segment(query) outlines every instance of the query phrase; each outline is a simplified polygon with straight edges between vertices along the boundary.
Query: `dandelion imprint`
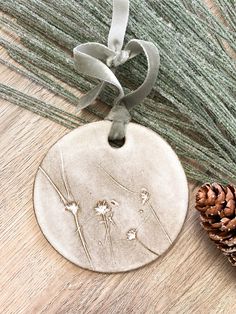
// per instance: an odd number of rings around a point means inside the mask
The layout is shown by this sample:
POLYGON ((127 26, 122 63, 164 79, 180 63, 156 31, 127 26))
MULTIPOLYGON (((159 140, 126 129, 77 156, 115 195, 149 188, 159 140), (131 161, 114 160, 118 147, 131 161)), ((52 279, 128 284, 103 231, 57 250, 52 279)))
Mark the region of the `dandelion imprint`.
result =
POLYGON ((61 169, 62 181, 66 191, 67 195, 67 197, 64 196, 47 172, 40 166, 39 169, 44 175, 56 192, 64 206, 65 210, 71 213, 73 216, 75 223, 77 232, 83 248, 85 254, 92 269, 94 269, 94 267, 92 261, 86 241, 83 233, 82 228, 79 222, 79 212, 81 209, 79 203, 79 201, 76 201, 71 191, 70 185, 69 184, 64 166, 64 162, 61 150, 60 149, 61 165, 61 169))

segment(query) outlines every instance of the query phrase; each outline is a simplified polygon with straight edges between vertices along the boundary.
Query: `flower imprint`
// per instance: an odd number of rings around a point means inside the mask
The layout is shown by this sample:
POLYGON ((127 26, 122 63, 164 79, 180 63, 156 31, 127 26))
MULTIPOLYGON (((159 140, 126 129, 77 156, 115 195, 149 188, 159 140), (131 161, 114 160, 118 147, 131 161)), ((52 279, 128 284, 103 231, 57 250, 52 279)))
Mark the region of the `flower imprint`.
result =
POLYGON ((105 228, 105 242, 104 240, 105 244, 108 238, 110 250, 111 256, 114 262, 114 256, 113 247, 110 229, 110 226, 111 222, 114 226, 115 224, 113 218, 113 214, 112 209, 110 205, 107 200, 101 200, 100 202, 99 200, 94 208, 96 215, 101 217, 102 219, 100 222, 104 224, 105 228))
POLYGON ((138 232, 137 228, 132 228, 128 230, 126 234, 126 239, 129 241, 131 241, 135 240, 147 250, 151 253, 157 256, 158 256, 160 255, 151 249, 140 240, 138 236, 138 232))
POLYGON ((142 188, 140 193, 140 197, 142 205, 144 205, 148 202, 150 198, 150 194, 146 188, 142 188))
POLYGON ((164 226, 161 221, 156 211, 153 207, 149 199, 147 201, 148 206, 151 211, 151 212, 159 225, 160 226, 162 231, 163 231, 163 233, 170 244, 172 244, 172 241, 169 235, 169 234, 164 226))
POLYGON ((77 215, 80 208, 79 206, 79 202, 71 201, 73 202, 67 202, 69 203, 65 204, 65 210, 69 211, 70 212, 74 215, 77 215))
MULTIPOLYGON (((172 244, 172 240, 170 237, 168 232, 163 224, 160 219, 159 216, 156 211, 152 205, 151 200, 151 195, 147 189, 145 188, 141 188, 140 192, 134 191, 132 190, 120 182, 100 164, 98 166, 111 180, 111 181, 121 189, 127 192, 138 196, 140 199, 142 206, 148 205, 149 210, 150 212, 154 217, 161 229, 167 241, 171 244, 172 244)), ((143 213, 143 209, 139 209, 139 213, 143 213)))
MULTIPOLYGON (((114 226, 115 224, 113 220, 113 213, 112 209, 110 205, 107 200, 101 200, 103 201, 98 201, 95 208, 94 207, 97 216, 98 215, 102 216, 102 223, 106 221, 107 219, 107 222, 111 222, 114 226)), ((118 206, 118 205, 117 201, 115 205, 118 206)), ((114 205, 112 202, 111 200, 111 204, 114 205)))
POLYGON ((67 179, 66 172, 64 167, 64 163, 62 153, 60 149, 62 180, 63 184, 67 193, 67 197, 65 197, 49 175, 41 166, 39 168, 48 181, 54 189, 64 206, 65 210, 65 211, 69 211, 73 216, 78 234, 85 254, 92 269, 94 269, 94 268, 90 254, 82 229, 82 228, 79 222, 79 212, 80 208, 79 201, 75 201, 74 197, 71 191, 69 183, 67 179))
POLYGON ((131 228, 133 229, 131 229, 126 233, 127 239, 127 240, 132 241, 130 240, 135 240, 137 236, 137 229, 131 228))
POLYGON ((95 211, 97 215, 104 215, 111 211, 111 209, 108 202, 105 200, 101 200, 103 201, 98 201, 98 202, 95 208, 95 211))

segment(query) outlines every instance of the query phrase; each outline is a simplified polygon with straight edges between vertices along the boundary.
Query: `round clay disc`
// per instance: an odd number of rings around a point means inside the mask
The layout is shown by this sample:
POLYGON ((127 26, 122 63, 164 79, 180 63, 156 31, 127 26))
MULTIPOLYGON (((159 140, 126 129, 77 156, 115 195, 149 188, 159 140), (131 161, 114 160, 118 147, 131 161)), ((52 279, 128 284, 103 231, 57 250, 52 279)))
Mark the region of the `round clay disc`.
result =
POLYGON ((36 176, 34 190, 34 203, 37 220, 45 236, 55 249, 73 263, 84 268, 100 272, 120 272, 135 269, 153 261, 165 252, 169 248, 180 232, 186 215, 188 203, 188 189, 185 174, 180 162, 173 150, 161 137, 151 130, 137 124, 131 123, 127 126, 125 144, 119 148, 111 147, 108 141, 108 135, 111 125, 110 121, 101 121, 82 126, 66 135, 51 147, 39 168, 36 176))

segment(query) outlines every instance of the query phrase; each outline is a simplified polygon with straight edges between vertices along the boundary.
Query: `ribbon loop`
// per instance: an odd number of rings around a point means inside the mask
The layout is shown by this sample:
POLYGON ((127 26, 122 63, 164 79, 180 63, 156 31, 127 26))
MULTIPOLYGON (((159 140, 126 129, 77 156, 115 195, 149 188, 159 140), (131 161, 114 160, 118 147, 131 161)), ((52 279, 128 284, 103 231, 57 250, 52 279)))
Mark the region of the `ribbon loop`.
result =
POLYGON ((125 104, 128 109, 132 109, 136 105, 142 102, 145 97, 150 93, 157 78, 158 70, 159 70, 160 58, 159 53, 157 47, 153 43, 141 40, 134 39, 127 44, 125 49, 130 50, 131 54, 130 59, 138 55, 144 51, 147 61, 147 72, 146 77, 144 81, 141 86, 140 86, 135 90, 124 96, 122 100, 125 104))
POLYGON ((159 68, 160 60, 158 49, 153 43, 146 41, 136 39, 130 40, 123 50, 122 48, 128 20, 129 10, 129 0, 113 0, 113 13, 111 26, 108 38, 108 47, 98 43, 91 43, 81 44, 73 49, 76 68, 82 73, 102 81, 79 100, 78 109, 83 109, 92 103, 96 99, 107 84, 111 84, 117 88, 119 93, 114 102, 114 105, 106 119, 112 121, 112 126, 108 137, 113 140, 122 139, 125 135, 126 126, 131 119, 129 111, 136 105, 140 103, 150 92, 156 80, 159 68), (135 90, 125 95, 122 87, 119 81, 115 75, 115 69, 129 60, 140 54, 144 53, 147 60, 147 73, 144 82, 135 90))

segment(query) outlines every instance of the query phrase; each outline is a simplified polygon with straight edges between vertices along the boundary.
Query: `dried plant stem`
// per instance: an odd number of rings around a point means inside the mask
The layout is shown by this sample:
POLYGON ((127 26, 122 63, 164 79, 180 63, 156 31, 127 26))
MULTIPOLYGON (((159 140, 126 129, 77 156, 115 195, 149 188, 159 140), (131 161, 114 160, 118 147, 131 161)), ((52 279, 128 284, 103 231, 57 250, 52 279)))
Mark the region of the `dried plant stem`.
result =
MULTIPOLYGON (((134 121, 150 127, 170 141, 183 161, 189 178, 203 182, 208 178, 209 181, 216 180, 223 183, 227 182, 236 183, 235 151, 236 125, 236 109, 234 105, 236 95, 235 60, 232 56, 236 48, 236 13, 234 1, 215 0, 216 5, 223 18, 214 16, 206 6, 203 0, 194 1, 168 0, 152 1, 132 0, 130 4, 130 18, 127 39, 140 38, 152 41, 157 44, 161 55, 161 67, 158 80, 149 99, 133 111, 134 121)), ((85 0, 81 2, 65 0, 44 0, 16 1, 0 2, 0 9, 17 20, 0 17, 1 23, 21 38, 22 47, 1 39, 1 43, 12 57, 29 71, 28 77, 62 97, 75 106, 78 98, 67 89, 54 81, 53 76, 74 87, 86 91, 92 87, 95 82, 78 74, 74 69, 71 54, 73 47, 82 42, 93 41, 105 43, 108 34, 112 7, 110 0, 98 1, 85 0)), ((17 102, 7 87, 2 85, 1 97, 63 125, 69 128, 74 128, 79 124, 74 118, 55 111, 53 107, 48 107, 44 110, 42 105, 35 108, 33 101, 17 94, 17 102)), ((143 58, 125 64, 117 73, 129 91, 144 80, 146 65, 143 58)), ((101 98, 110 105, 114 94, 114 90, 108 89, 101 98)), ((92 107, 88 110, 103 119, 103 114, 92 107)))
POLYGON ((79 117, 73 115, 51 105, 41 101, 35 98, 22 93, 18 91, 3 84, 0 84, 0 98, 5 99, 23 108, 28 109, 44 117, 49 118, 54 121, 61 124, 66 127, 72 129, 77 127, 81 125, 81 121, 79 117))

